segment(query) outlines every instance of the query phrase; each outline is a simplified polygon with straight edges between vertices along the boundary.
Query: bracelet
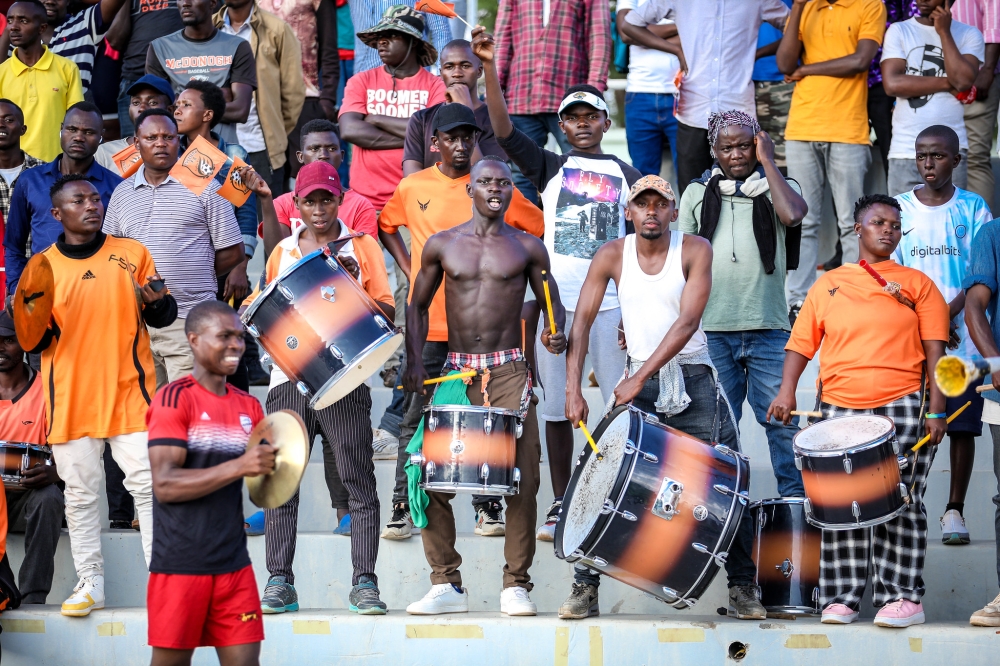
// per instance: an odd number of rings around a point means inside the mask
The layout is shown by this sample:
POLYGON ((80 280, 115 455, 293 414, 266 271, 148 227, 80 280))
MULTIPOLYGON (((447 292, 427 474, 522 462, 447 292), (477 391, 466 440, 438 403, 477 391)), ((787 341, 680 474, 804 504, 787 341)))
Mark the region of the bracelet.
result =
POLYGON ((924 418, 931 419, 942 419, 947 417, 946 413, 926 413, 924 418))

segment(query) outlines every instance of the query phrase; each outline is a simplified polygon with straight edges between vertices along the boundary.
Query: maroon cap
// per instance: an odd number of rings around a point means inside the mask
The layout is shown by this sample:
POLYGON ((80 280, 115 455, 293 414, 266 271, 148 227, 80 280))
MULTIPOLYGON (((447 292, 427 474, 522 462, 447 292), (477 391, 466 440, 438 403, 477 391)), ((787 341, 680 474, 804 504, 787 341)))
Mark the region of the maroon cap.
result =
POLYGON ((328 191, 335 195, 340 195, 343 191, 339 175, 335 167, 324 161, 316 161, 301 167, 297 175, 295 185, 295 196, 304 197, 316 190, 320 189, 328 191))

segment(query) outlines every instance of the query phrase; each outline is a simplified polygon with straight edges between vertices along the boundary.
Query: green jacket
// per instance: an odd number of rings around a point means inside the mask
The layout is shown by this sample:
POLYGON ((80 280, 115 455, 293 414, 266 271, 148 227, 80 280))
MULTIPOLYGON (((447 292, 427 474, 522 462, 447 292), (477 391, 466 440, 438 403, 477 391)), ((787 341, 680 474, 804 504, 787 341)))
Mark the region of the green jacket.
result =
MULTIPOLYGON (((255 1, 250 21, 252 34, 250 44, 255 57, 258 86, 253 95, 272 169, 280 169, 286 162, 287 137, 295 128, 304 103, 305 87, 302 71, 300 43, 289 25, 276 16, 263 10, 255 1)), ((214 15, 213 20, 216 27, 223 28, 226 7, 214 15)))

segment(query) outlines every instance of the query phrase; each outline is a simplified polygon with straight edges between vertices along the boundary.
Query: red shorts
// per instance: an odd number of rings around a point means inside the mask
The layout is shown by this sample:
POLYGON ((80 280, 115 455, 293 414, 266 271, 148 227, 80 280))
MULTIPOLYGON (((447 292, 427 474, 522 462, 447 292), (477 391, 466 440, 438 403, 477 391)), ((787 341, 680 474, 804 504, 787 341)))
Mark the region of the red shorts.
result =
POLYGON ((252 566, 231 573, 214 575, 191 575, 151 573, 148 580, 147 598, 148 620, 148 644, 153 647, 188 650, 203 646, 222 647, 263 641, 264 635, 260 600, 252 566))

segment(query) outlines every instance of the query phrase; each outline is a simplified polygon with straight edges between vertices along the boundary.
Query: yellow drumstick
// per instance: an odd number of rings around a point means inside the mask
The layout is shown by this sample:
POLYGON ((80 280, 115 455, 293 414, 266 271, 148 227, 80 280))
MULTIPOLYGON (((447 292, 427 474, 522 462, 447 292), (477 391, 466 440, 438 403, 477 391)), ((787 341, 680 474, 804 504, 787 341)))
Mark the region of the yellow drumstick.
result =
MULTIPOLYGON (((946 420, 946 424, 949 424, 967 408, 971 405, 971 401, 968 401, 949 416, 946 420)), ((926 435, 913 447, 912 451, 917 451, 930 440, 930 434, 926 435)))
POLYGON ((585 422, 581 420, 578 424, 595 454, 596 454, 597 460, 603 460, 603 455, 600 453, 598 448, 589 431, 586 426, 585 422))
MULTIPOLYGON (((424 385, 430 385, 448 381, 469 378, 477 376, 477 370, 471 370, 469 371, 433 378, 428 379, 423 382, 424 385)), ((401 385, 397 385, 396 388, 401 390, 404 387, 401 385)))
POLYGON ((557 333, 556 324, 555 325, 553 310, 550 291, 548 283, 547 273, 544 269, 542 272, 543 280, 543 288, 546 302, 548 318, 549 318, 550 324, 551 335, 555 335, 557 333))

